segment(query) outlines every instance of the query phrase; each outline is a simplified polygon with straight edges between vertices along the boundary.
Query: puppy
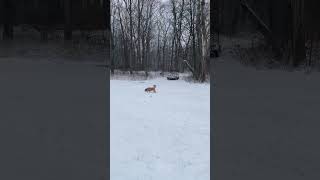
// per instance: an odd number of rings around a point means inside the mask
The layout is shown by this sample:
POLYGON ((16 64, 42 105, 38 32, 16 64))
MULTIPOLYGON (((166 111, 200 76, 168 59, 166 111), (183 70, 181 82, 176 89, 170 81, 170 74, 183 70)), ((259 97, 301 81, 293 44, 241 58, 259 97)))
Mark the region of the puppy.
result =
POLYGON ((156 85, 153 85, 153 87, 149 87, 145 89, 145 92, 152 92, 156 93, 156 85))

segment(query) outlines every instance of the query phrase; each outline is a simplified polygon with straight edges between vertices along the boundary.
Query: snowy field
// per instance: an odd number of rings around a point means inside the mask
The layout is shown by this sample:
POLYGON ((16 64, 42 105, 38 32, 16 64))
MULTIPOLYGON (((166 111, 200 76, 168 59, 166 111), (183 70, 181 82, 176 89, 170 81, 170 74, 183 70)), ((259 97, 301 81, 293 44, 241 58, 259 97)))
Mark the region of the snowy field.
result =
POLYGON ((110 108, 111 118, 111 180, 203 180, 209 180, 210 176, 210 84, 203 84, 189 83, 183 80, 173 81, 169 81, 164 78, 157 78, 155 79, 142 81, 114 80, 110 81, 111 104, 110 108), (145 93, 144 88, 157 84, 157 93, 145 93))
POLYGON ((107 106, 106 102, 107 94, 105 70, 94 66, 81 64, 55 64, 44 61, 38 62, 14 57, 16 61, 0 57, 0 80, 1 84, 0 93, 0 137, 1 147, 0 152, 1 180, 10 179, 30 179, 34 180, 55 179, 97 180, 106 175, 105 169, 107 165, 106 157, 107 146, 100 146, 107 141, 106 130, 106 124, 108 117, 106 110, 107 106))
POLYGON ((303 70, 290 72, 278 70, 256 70, 255 68, 242 66, 237 60, 227 54, 223 54, 220 59, 216 59, 214 66, 214 97, 212 103, 214 107, 213 120, 213 133, 215 149, 213 156, 214 179, 248 179, 265 180, 276 179, 273 177, 280 177, 277 179, 320 179, 319 155, 320 149, 319 141, 320 113, 319 109, 320 105, 320 76, 319 72, 313 72, 307 75, 303 70))

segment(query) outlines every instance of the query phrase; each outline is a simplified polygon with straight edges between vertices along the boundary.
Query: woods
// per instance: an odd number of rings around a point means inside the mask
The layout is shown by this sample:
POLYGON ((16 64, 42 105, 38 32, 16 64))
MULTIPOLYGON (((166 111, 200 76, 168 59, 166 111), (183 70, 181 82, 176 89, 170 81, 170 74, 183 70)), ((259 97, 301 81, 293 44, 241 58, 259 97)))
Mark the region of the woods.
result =
POLYGON ((111 67, 113 72, 114 69, 129 71, 133 74, 133 71, 144 71, 147 77, 149 71, 176 72, 183 72, 193 70, 193 75, 196 80, 204 81, 207 77, 209 72, 207 67, 209 55, 209 27, 210 23, 209 12, 209 1, 205 0, 198 1, 196 0, 170 0, 166 1, 154 0, 113 0, 111 6, 111 23, 112 39, 111 43, 112 51, 111 67))
POLYGON ((17 0, 0 0, 0 28, 3 39, 14 40, 17 33, 14 30, 15 28, 27 25, 39 32, 42 40, 47 41, 49 32, 64 30, 64 40, 72 40, 74 30, 75 31, 90 31, 105 30, 110 22, 107 22, 110 15, 106 12, 110 10, 108 0, 84 0, 80 1, 74 0, 32 0, 25 1, 17 0))
POLYGON ((111 30, 111 36, 106 38, 105 34, 101 41, 108 42, 110 37, 111 43, 104 44, 104 48, 111 49, 111 63, 112 73, 116 69, 133 73, 137 71, 144 71, 147 77, 150 71, 175 72, 183 72, 190 71, 197 80, 204 81, 208 76, 209 55, 216 57, 221 49, 219 35, 226 36, 233 36, 242 32, 251 33, 259 33, 263 36, 268 48, 272 49, 272 61, 297 67, 303 64, 313 65, 318 54, 320 25, 312 18, 320 16, 317 9, 320 5, 318 0, 287 0, 283 1, 269 0, 210 0, 162 0, 114 0, 110 1, 104 0, 86 0, 82 1, 68 0, 64 1, 58 0, 50 1, 50 5, 44 1, 29 0, 33 3, 14 3, 8 0, 0 0, 1 15, 0 20, 3 29, 1 34, 4 39, 14 40, 14 28, 18 25, 29 24, 41 34, 41 39, 47 41, 50 32, 64 30, 63 36, 65 40, 72 40, 76 31, 108 30, 107 35, 111 30))
POLYGON ((319 49, 319 35, 320 29, 316 19, 320 17, 320 12, 316 9, 320 7, 320 2, 316 0, 286 0, 282 1, 270 0, 263 0, 259 1, 251 0, 241 0, 237 1, 231 0, 213 0, 218 4, 219 14, 218 20, 221 33, 228 36, 232 36, 241 32, 254 33, 259 33, 263 36, 267 46, 272 48, 272 56, 275 62, 289 66, 296 67, 307 64, 311 65, 311 59, 320 57, 313 57, 312 52, 319 49))

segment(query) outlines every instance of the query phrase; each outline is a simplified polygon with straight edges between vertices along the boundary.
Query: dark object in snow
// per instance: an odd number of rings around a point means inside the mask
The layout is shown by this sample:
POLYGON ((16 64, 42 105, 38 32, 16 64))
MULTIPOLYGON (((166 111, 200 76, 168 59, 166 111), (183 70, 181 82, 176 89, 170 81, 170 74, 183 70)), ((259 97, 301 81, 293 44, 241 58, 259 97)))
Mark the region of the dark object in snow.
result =
POLYGON ((167 78, 167 80, 178 80, 179 79, 179 75, 177 74, 170 74, 167 78))

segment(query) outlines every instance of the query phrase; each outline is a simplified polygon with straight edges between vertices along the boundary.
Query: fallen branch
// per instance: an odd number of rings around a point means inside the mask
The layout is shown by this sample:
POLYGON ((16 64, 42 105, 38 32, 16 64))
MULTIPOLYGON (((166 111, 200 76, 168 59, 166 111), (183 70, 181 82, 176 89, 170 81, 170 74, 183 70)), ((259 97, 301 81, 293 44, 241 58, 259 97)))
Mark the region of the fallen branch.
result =
POLYGON ((194 74, 194 68, 192 68, 192 67, 187 60, 184 60, 184 61, 191 72, 194 74))
POLYGON ((266 32, 263 32, 265 36, 267 34, 265 34, 267 31, 268 35, 271 34, 271 30, 264 22, 255 12, 248 4, 246 0, 241 0, 241 4, 245 9, 249 11, 249 12, 257 21, 261 27, 263 27, 266 32))

